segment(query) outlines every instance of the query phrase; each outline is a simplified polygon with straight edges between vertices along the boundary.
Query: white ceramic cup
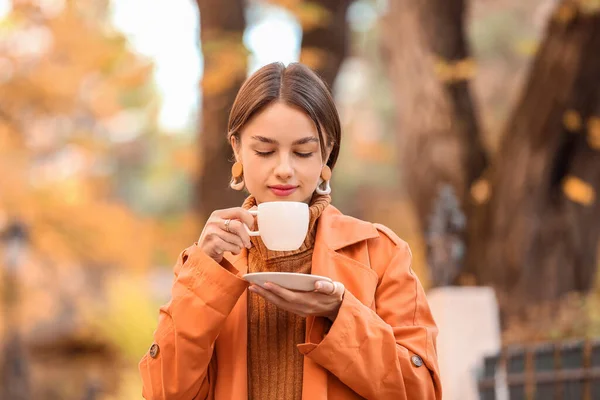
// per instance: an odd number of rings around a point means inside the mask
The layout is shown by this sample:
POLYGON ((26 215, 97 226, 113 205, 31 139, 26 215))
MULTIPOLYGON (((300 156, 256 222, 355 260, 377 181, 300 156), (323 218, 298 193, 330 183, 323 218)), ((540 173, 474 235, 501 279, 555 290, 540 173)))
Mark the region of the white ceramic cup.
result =
POLYGON ((300 248, 306 237, 308 231, 309 219, 309 209, 307 204, 302 202, 274 201, 276 202, 267 202, 259 204, 256 210, 249 210, 250 213, 257 216, 258 227, 259 231, 251 231, 246 225, 246 230, 250 236, 260 236, 264 244, 269 250, 280 251, 287 251, 296 250, 300 248))

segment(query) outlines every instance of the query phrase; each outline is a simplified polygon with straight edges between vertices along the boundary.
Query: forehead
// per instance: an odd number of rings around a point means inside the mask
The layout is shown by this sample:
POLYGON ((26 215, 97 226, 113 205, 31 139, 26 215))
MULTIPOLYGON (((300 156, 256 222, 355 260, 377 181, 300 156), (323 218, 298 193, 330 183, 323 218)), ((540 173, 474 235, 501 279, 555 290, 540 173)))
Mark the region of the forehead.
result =
POLYGON ((241 132, 242 138, 257 135, 274 139, 281 143, 293 142, 295 140, 307 137, 314 137, 318 138, 318 132, 314 123, 310 117, 302 110, 296 107, 290 106, 281 102, 275 102, 268 106, 250 120, 241 132))

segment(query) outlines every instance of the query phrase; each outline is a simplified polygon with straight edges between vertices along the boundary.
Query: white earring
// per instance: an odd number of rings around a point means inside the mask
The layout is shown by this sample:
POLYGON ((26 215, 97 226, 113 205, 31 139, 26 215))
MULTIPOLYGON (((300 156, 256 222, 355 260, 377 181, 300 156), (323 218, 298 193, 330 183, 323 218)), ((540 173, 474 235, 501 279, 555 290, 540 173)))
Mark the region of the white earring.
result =
POLYGON ((235 180, 232 179, 230 183, 230 187, 235 190, 240 191, 244 189, 245 184, 244 180, 240 180, 240 181, 236 183, 235 180))
POLYGON ((322 169, 321 175, 320 175, 317 187, 315 190, 317 194, 322 195, 327 195, 331 193, 330 181, 331 177, 331 170, 329 166, 325 165, 322 169), (325 188, 321 188, 322 184, 325 183, 325 188))
POLYGON ((317 186, 316 190, 317 194, 322 195, 327 195, 331 193, 330 181, 328 180, 326 181, 321 178, 319 178, 319 183, 317 186), (322 183, 325 183, 325 188, 323 189, 320 187, 324 184, 322 183))

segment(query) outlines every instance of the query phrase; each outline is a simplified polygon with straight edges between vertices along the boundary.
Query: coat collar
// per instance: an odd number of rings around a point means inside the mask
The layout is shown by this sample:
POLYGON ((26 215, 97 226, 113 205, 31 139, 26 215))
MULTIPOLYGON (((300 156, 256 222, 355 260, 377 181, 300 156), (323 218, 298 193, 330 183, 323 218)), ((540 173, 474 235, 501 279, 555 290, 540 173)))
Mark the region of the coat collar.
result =
POLYGON ((330 249, 336 251, 356 243, 369 239, 378 237, 379 235, 373 224, 342 214, 335 206, 329 205, 323 212, 319 220, 317 229, 316 242, 325 244, 330 249))
MULTIPOLYGON (((334 251, 337 251, 343 248, 360 242, 369 239, 378 237, 379 233, 373 224, 342 214, 335 206, 329 205, 322 213, 319 219, 315 241, 315 247, 322 245, 334 251)), ((244 248, 240 254, 236 256, 229 254, 226 258, 242 273, 247 273, 247 250, 244 248)))

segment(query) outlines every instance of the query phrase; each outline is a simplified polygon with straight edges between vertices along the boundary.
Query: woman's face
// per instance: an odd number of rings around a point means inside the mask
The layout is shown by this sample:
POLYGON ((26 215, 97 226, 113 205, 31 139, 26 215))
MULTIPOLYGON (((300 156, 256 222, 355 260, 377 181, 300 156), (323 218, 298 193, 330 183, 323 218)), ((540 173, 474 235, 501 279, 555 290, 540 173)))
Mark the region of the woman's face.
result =
POLYGON ((240 144, 232 137, 232 144, 238 161, 242 161, 246 188, 256 199, 258 203, 273 201, 288 201, 309 202, 317 186, 321 171, 325 163, 321 155, 321 149, 317 130, 314 123, 303 111, 280 102, 274 102, 251 119, 240 133, 240 144))

